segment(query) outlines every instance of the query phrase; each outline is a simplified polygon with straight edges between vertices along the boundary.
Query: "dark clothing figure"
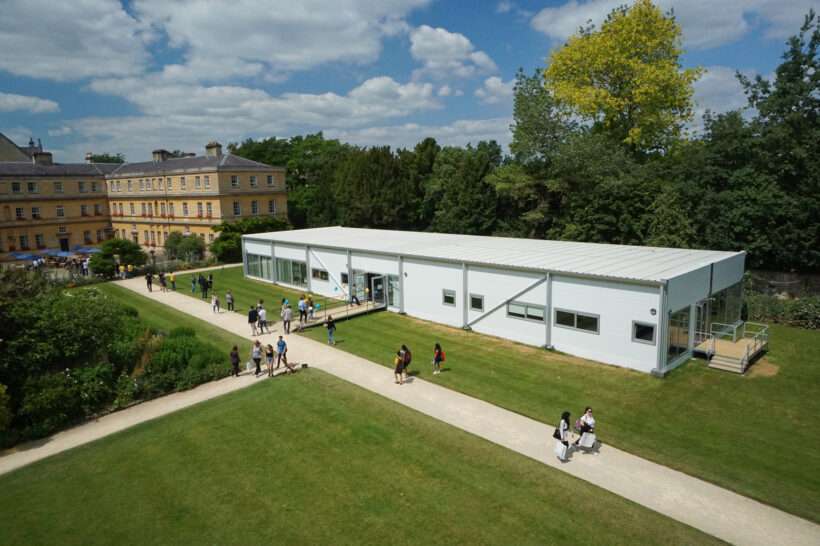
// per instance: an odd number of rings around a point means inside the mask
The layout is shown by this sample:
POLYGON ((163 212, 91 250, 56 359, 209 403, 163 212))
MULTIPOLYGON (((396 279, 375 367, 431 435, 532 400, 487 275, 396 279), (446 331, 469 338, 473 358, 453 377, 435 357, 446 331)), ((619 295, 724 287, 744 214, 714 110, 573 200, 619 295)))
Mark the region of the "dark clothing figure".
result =
POLYGON ((153 277, 151 273, 150 272, 145 275, 147 288, 151 293, 152 291, 153 277))
POLYGON ((239 375, 239 370, 240 358, 238 348, 234 347, 230 354, 230 362, 232 367, 232 371, 231 375, 238 377, 239 375))

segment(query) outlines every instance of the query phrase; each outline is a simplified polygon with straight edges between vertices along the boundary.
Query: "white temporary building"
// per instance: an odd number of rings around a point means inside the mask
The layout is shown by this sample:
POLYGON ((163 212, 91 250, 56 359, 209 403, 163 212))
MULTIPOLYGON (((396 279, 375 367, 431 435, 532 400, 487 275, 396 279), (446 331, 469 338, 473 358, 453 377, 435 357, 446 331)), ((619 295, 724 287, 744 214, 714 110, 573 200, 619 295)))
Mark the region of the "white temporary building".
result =
POLYGON ((712 331, 712 324, 737 324, 740 320, 745 253, 431 233, 328 227, 247 235, 243 236, 244 271, 247 276, 332 297, 367 299, 384 303, 389 310, 528 344, 550 348, 589 359, 661 375, 688 359, 704 334, 712 331))

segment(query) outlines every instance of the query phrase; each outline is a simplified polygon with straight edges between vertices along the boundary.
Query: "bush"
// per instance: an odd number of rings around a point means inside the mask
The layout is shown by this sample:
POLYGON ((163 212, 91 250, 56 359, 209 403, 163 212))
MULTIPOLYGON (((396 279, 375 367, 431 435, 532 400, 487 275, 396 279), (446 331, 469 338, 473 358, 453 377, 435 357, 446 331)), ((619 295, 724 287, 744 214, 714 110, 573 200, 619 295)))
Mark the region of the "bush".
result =
POLYGON ((10 407, 10 398, 7 393, 5 385, 0 384, 0 433, 5 432, 11 422, 12 415, 10 407))
POLYGON ((29 438, 36 438, 45 436, 82 417, 82 407, 76 380, 68 371, 32 377, 25 385, 23 402, 18 415, 24 421, 23 436, 29 438))
POLYGON ((201 260, 205 252, 205 241, 195 235, 188 235, 178 232, 172 232, 167 238, 164 245, 166 256, 171 259, 184 259, 188 261, 201 260))
POLYGON ((138 384, 133 378, 128 375, 124 374, 118 377, 115 387, 115 397, 113 402, 113 406, 118 409, 126 407, 132 403, 137 399, 137 395, 139 391, 138 384))
POLYGON ((774 296, 755 293, 747 293, 745 297, 749 321, 770 322, 808 329, 820 329, 820 297, 816 296, 807 297, 791 300, 780 299, 774 296))
POLYGON ((125 265, 130 264, 136 266, 140 266, 146 263, 147 257, 145 253, 138 244, 128 240, 122 239, 111 239, 102 243, 101 252, 93 255, 90 261, 90 268, 94 273, 110 278, 116 275, 116 264, 115 255, 119 256, 120 263, 125 265))

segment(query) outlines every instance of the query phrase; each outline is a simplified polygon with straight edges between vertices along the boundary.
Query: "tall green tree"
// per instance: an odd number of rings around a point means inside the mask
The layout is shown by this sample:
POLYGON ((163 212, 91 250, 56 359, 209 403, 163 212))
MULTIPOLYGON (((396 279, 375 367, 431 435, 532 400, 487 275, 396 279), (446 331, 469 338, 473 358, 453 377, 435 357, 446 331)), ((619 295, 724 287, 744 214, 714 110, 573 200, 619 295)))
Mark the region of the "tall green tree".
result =
POLYGON ((595 127, 638 151, 664 149, 679 136, 683 124, 691 118, 692 110, 693 84, 701 73, 700 69, 681 69, 681 31, 672 14, 665 14, 649 0, 637 0, 630 6, 621 6, 610 12, 598 31, 590 24, 568 39, 565 45, 551 54, 545 74, 545 84, 556 98, 593 123, 595 127))

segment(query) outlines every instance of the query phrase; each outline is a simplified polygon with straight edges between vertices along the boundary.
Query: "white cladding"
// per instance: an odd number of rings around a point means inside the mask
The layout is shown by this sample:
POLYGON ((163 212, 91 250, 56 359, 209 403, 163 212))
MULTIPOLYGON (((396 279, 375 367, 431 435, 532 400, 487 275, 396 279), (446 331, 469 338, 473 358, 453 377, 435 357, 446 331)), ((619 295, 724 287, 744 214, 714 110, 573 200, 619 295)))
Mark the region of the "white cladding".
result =
POLYGON ((271 256, 271 243, 266 241, 261 241, 245 240, 244 243, 247 253, 252 254, 267 256, 271 256))
POLYGON ((665 355, 659 322, 664 308, 669 312, 690 306, 716 292, 742 280, 745 253, 740 253, 630 247, 506 239, 336 228, 323 228, 244 236, 243 243, 247 252, 270 255, 272 241, 275 257, 304 261, 308 250, 312 291, 325 296, 347 298, 347 287, 341 277, 351 269, 373 274, 399 275, 401 258, 402 299, 406 314, 455 327, 468 326, 475 331, 535 346, 549 345, 558 350, 581 357, 647 372, 664 367, 658 356, 665 355), (556 325, 556 308, 598 317, 598 333, 556 325), (546 322, 508 315, 508 301, 512 301, 545 309, 546 322), (654 343, 633 339, 633 322, 656 326, 654 343), (470 295, 480 299, 480 309, 472 308, 470 295), (666 304, 661 302, 662 285, 666 286, 666 304), (445 293, 455 296, 454 302, 445 301, 445 293))

